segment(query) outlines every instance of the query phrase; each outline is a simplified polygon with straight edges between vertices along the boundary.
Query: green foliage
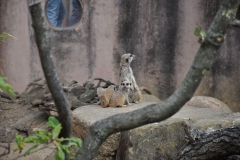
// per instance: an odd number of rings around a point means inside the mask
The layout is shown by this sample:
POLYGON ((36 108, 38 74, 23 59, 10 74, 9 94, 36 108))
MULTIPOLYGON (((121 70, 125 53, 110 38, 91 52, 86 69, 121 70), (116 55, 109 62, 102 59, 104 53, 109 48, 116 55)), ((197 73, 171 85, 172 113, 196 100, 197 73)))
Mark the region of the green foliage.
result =
POLYGON ((194 33, 196 36, 200 36, 199 40, 199 44, 200 42, 201 44, 205 41, 206 35, 205 31, 200 29, 202 28, 198 25, 197 26, 195 29, 194 33))
POLYGON ((10 39, 18 39, 10 34, 4 32, 0 34, 0 43, 3 43, 5 38, 6 40, 7 38, 10 39))
POLYGON ((5 90, 9 93, 14 96, 16 96, 11 85, 5 82, 7 79, 6 77, 1 77, 0 75, 0 88, 4 89, 5 90))
MULTIPOLYGON (((0 88, 4 89, 5 90, 9 93, 14 96, 16 96, 11 85, 5 82, 6 79, 7 81, 7 78, 5 77, 0 77, 0 88)), ((0 43, 3 43, 4 41, 4 39, 9 38, 13 39, 17 39, 17 38, 9 34, 4 32, 5 33, 1 33, 0 36, 0 43)), ((1 71, 2 73, 2 70, 1 71)))
POLYGON ((38 130, 36 131, 34 136, 30 136, 24 139, 23 137, 17 134, 15 136, 16 141, 18 145, 15 151, 18 150, 21 152, 24 148, 24 143, 35 143, 35 145, 28 149, 24 154, 24 155, 28 155, 41 144, 49 143, 53 143, 57 148, 57 151, 55 155, 55 160, 63 160, 65 159, 65 155, 64 152, 67 153, 72 157, 75 156, 70 152, 69 148, 72 146, 76 146, 80 148, 82 145, 82 141, 78 138, 58 138, 59 135, 62 128, 61 124, 59 122, 56 118, 51 116, 52 117, 49 117, 47 124, 51 129, 50 133, 45 130, 38 130), (68 141, 68 143, 64 144, 61 142, 65 142, 68 141))
POLYGON ((195 29, 194 34, 197 36, 199 36, 201 31, 201 28, 198 24, 197 27, 195 29))

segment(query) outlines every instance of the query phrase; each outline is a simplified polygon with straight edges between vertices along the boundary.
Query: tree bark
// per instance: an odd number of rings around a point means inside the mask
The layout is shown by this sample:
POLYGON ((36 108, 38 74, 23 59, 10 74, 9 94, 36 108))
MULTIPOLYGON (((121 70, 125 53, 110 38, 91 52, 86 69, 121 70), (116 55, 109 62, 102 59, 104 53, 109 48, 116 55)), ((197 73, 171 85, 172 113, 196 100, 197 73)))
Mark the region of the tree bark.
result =
POLYGON ((44 18, 44 14, 41 7, 41 3, 36 3, 38 4, 35 4, 30 7, 30 11, 32 18, 32 25, 34 29, 36 42, 38 49, 41 63, 48 87, 51 93, 58 111, 59 116, 59 120, 63 127, 60 136, 65 137, 65 138, 70 137, 71 133, 71 118, 69 110, 68 103, 65 97, 62 89, 60 85, 59 86, 59 81, 56 72, 55 72, 53 63, 51 57, 50 51, 51 49, 48 37, 48 34, 46 26, 46 22, 44 18))
POLYGON ((216 160, 223 159, 227 159, 229 155, 230 156, 234 154, 240 154, 240 149, 239 151, 240 143, 240 126, 234 126, 222 129, 209 133, 202 132, 197 130, 192 131, 192 132, 189 138, 190 139, 189 143, 182 148, 179 152, 178 158, 176 159, 183 160, 188 159, 195 160, 216 159, 216 160), (191 135, 199 135, 196 137, 191 135))
POLYGON ((155 122, 159 122, 166 119, 174 114, 190 99, 197 88, 202 78, 208 69, 209 70, 217 53, 225 38, 226 33, 232 23, 232 19, 237 20, 232 15, 236 16, 236 12, 238 7, 240 3, 240 0, 225 0, 222 4, 211 25, 207 32, 203 42, 199 50, 189 71, 181 85, 170 97, 160 104, 150 105, 146 107, 129 113, 119 114, 102 120, 95 123, 90 127, 90 131, 83 143, 83 147, 77 152, 75 159, 82 160, 89 160, 93 159, 101 145, 109 135, 117 132, 131 129, 147 124, 155 122))

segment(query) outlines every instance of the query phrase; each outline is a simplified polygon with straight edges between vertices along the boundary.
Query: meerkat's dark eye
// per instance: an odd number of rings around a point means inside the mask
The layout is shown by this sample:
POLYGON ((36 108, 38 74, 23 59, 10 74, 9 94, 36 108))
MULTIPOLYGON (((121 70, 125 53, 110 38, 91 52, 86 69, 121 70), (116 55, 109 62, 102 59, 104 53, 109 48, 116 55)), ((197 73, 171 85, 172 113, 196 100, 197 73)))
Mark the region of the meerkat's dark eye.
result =
POLYGON ((128 84, 131 86, 131 83, 128 84))
POLYGON ((129 61, 127 57, 126 60, 127 64, 129 61))
POLYGON ((125 86, 125 83, 121 83, 122 86, 125 86))
POLYGON ((126 86, 130 85, 128 84, 130 83, 126 83, 126 86))
POLYGON ((130 54, 130 58, 131 57, 134 55, 130 54))

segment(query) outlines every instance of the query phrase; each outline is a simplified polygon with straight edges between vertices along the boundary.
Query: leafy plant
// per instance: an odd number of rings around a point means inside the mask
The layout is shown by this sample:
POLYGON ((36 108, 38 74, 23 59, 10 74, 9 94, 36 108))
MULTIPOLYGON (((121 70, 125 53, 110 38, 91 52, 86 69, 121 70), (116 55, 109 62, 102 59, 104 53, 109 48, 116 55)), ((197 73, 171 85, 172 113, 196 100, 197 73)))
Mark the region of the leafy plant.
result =
POLYGON ((14 96, 16 96, 11 85, 5 82, 6 79, 7 81, 7 78, 5 77, 1 77, 0 75, 0 88, 4 89, 5 90, 9 93, 14 96))
MULTIPOLYGON (((5 90, 9 93, 14 96, 16 96, 11 85, 5 82, 7 79, 8 78, 0 76, 0 88, 1 88, 5 90)), ((0 43, 2 43, 5 41, 3 40, 7 38, 14 39, 18 39, 10 34, 4 32, 0 34, 0 43)), ((1 71, 3 74, 2 70, 1 71)))
POLYGON ((200 36, 199 40, 199 44, 200 42, 202 44, 204 41, 206 37, 206 34, 204 30, 201 30, 201 28, 198 24, 197 27, 195 29, 194 33, 196 36, 200 36))
POLYGON ((70 152, 69 148, 72 146, 76 146, 80 148, 82 145, 82 141, 78 138, 60 138, 58 137, 62 128, 62 127, 58 120, 54 117, 50 116, 47 123, 51 130, 52 131, 48 132, 45 130, 38 130, 36 131, 34 136, 30 136, 24 139, 23 137, 17 134, 16 133, 15 137, 17 144, 17 148, 15 148, 15 151, 19 150, 20 152, 24 149, 25 143, 34 143, 34 145, 25 152, 23 156, 28 155, 41 144, 52 143, 57 147, 57 151, 55 155, 55 160, 63 160, 65 159, 65 155, 64 152, 70 155, 70 157, 74 157, 73 153, 70 152), (65 141, 69 141, 68 142, 67 144, 63 144, 61 143, 65 141))
POLYGON ((10 34, 4 32, 0 34, 0 43, 3 43, 5 38, 6 40, 7 38, 12 39, 18 39, 10 34))

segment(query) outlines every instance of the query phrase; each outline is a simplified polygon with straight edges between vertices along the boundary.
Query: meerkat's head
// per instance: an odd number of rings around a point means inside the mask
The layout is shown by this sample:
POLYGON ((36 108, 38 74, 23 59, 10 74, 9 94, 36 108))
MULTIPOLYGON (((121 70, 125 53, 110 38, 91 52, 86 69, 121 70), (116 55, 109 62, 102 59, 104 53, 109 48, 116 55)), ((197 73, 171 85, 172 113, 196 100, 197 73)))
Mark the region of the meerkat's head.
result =
POLYGON ((132 84, 130 84, 132 83, 127 80, 124 80, 121 84, 121 90, 129 90, 130 89, 132 84))
POLYGON ((120 65, 123 66, 129 66, 134 59, 135 59, 135 55, 134 55, 130 53, 126 53, 128 54, 124 54, 121 56, 121 60, 120 65))

